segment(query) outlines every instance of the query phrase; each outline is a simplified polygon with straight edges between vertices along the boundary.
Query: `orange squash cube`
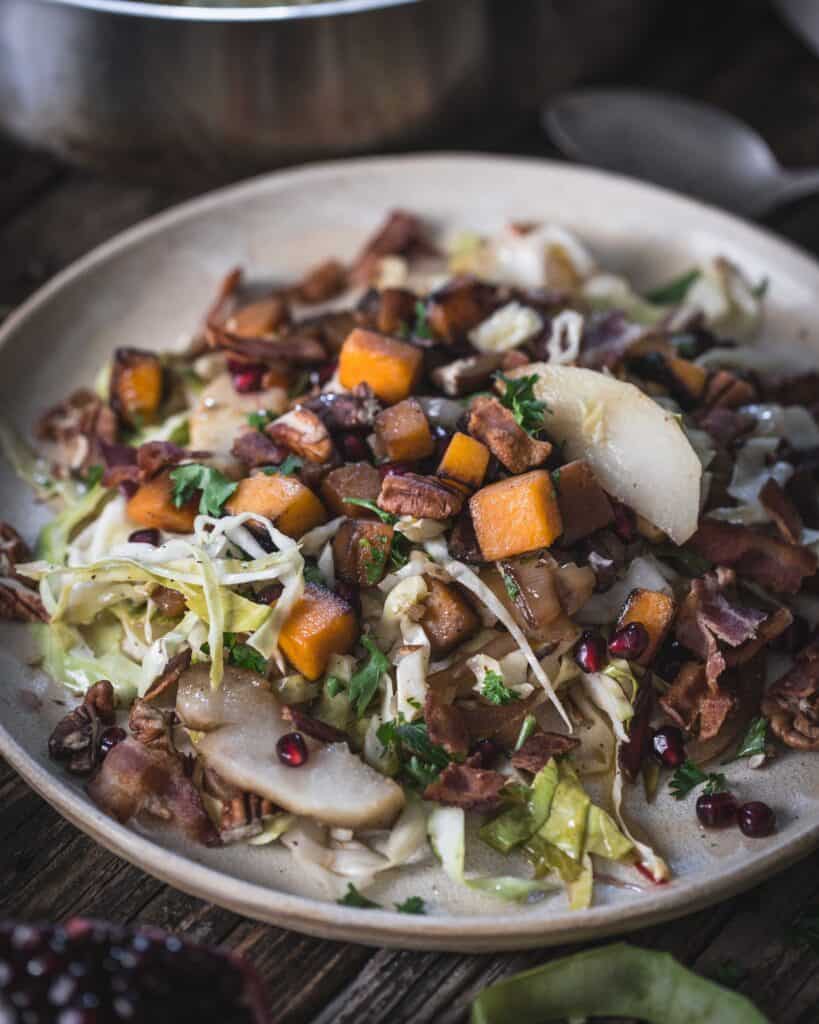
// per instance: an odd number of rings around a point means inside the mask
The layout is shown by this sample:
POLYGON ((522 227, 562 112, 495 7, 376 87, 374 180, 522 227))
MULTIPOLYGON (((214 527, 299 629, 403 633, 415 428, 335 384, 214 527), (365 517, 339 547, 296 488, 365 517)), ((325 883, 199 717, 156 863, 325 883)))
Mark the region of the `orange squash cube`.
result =
POLYGON ((273 521, 277 528, 290 537, 298 538, 314 527, 323 524, 327 519, 326 510, 318 497, 307 487, 294 477, 277 474, 267 475, 263 473, 240 480, 237 489, 227 503, 226 508, 231 514, 256 513, 273 521))
POLYGON ((200 497, 199 492, 178 508, 173 501, 173 483, 170 477, 170 470, 165 470, 141 485, 127 503, 126 514, 130 520, 141 527, 154 528, 173 533, 189 533, 193 531, 194 521, 198 511, 200 497))
POLYGON ((434 450, 434 440, 424 410, 415 398, 408 398, 379 413, 375 420, 375 434, 388 459, 392 461, 417 461, 431 455, 434 450))
POLYGON ((164 373, 159 357, 154 353, 128 348, 121 348, 116 351, 112 367, 110 389, 112 406, 124 422, 134 427, 155 421, 163 397, 164 373))
POLYGON ((294 668, 309 680, 315 680, 325 672, 331 654, 348 654, 360 634, 355 613, 349 604, 330 590, 313 584, 307 584, 302 597, 283 624, 279 639, 280 648, 294 668))
POLYGON ((359 384, 366 383, 371 387, 376 396, 388 404, 394 404, 409 396, 415 388, 421 375, 423 356, 421 350, 407 343, 361 328, 356 328, 349 335, 342 346, 339 359, 339 379, 342 386, 352 389, 359 384))
POLYGON ((484 559, 493 561, 548 547, 563 532, 559 507, 549 472, 545 470, 534 470, 527 473, 502 480, 481 489, 470 500, 470 509, 477 539, 484 559))
POLYGON ((645 628, 649 637, 649 642, 645 650, 636 660, 638 664, 647 665, 651 663, 671 626, 675 613, 675 600, 663 592, 639 588, 631 591, 620 614, 616 628, 619 629, 633 622, 640 622, 645 628))
POLYGON ((437 475, 461 485, 472 491, 481 487, 489 463, 490 453, 485 445, 464 433, 456 432, 449 443, 437 470, 437 475))

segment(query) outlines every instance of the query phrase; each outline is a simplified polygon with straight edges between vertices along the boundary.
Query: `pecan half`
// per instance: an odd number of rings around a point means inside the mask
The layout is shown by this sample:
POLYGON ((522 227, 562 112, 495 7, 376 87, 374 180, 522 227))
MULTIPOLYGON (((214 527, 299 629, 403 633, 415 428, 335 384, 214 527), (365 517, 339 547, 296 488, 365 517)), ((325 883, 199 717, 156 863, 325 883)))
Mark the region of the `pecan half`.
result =
POLYGON ((57 460, 59 465, 65 469, 77 471, 87 470, 92 464, 103 464, 102 443, 115 444, 117 437, 117 417, 111 408, 101 400, 96 393, 88 389, 80 389, 45 413, 37 424, 36 433, 40 440, 53 442, 57 447, 57 460))
POLYGON ((441 520, 458 515, 464 505, 464 494, 436 479, 411 473, 399 474, 389 472, 382 482, 381 489, 377 503, 382 510, 398 515, 407 515, 417 518, 425 518, 441 520))
POLYGON ((165 711, 150 704, 146 699, 138 698, 131 707, 128 725, 133 736, 141 745, 158 750, 175 751, 171 733, 174 717, 174 712, 165 711))
POLYGON ((190 649, 186 648, 170 659, 162 673, 154 679, 144 696, 144 701, 152 701, 177 683, 181 675, 190 665, 192 653, 190 649))
POLYGON ((103 727, 114 721, 113 687, 109 681, 103 679, 89 689, 82 704, 70 712, 57 724, 48 741, 49 756, 54 760, 64 762, 67 770, 73 774, 88 775, 94 770, 100 760, 100 740, 103 727))
POLYGON ((333 444, 326 426, 315 413, 303 407, 297 406, 267 426, 264 431, 274 444, 279 445, 293 452, 297 455, 311 462, 322 463, 329 461, 333 454, 333 444))

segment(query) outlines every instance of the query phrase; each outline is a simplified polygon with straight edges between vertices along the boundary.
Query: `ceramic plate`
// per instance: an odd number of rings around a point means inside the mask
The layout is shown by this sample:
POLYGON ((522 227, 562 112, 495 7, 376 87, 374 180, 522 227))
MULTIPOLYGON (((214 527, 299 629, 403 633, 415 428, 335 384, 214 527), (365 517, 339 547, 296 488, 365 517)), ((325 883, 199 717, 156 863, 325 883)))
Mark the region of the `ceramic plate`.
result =
MULTIPOLYGON (((594 171, 543 162, 480 156, 438 155, 337 163, 280 173, 213 194, 159 216, 115 239, 65 271, 12 316, 0 334, 0 410, 21 432, 29 434, 36 415, 75 385, 91 382, 96 368, 116 346, 171 347, 196 326, 223 273, 234 264, 244 264, 252 278, 288 281, 325 256, 351 257, 389 209, 399 205, 422 215, 441 231, 457 227, 492 233, 511 220, 547 220, 573 228, 592 246, 603 266, 626 272, 642 285, 652 285, 717 252, 741 262, 753 280, 769 276, 766 340, 816 364, 819 347, 816 312, 819 267, 805 255, 756 228, 717 211, 657 189, 594 171)), ((100 843, 172 885, 252 917, 329 938, 416 948, 489 951, 572 941, 629 930, 724 899, 810 852, 819 837, 819 795, 816 757, 788 754, 763 773, 730 768, 740 794, 766 800, 777 809, 779 831, 767 840, 746 840, 738 830, 707 834, 697 827, 692 800, 677 805, 663 792, 651 808, 634 799, 631 813, 674 867, 673 882, 631 891, 598 884, 592 908, 572 914, 560 896, 530 907, 507 904, 453 886, 433 864, 417 866, 374 887, 372 896, 387 907, 409 895, 423 895, 433 910, 423 917, 350 909, 322 899, 283 848, 235 846, 217 852, 191 846, 172 834, 120 826, 93 807, 80 787, 46 758, 46 738, 62 711, 46 678, 35 667, 26 629, 4 624, 0 639, 0 752, 45 799, 100 843)), ((0 469, 0 515, 33 537, 46 516, 4 464, 0 469)))

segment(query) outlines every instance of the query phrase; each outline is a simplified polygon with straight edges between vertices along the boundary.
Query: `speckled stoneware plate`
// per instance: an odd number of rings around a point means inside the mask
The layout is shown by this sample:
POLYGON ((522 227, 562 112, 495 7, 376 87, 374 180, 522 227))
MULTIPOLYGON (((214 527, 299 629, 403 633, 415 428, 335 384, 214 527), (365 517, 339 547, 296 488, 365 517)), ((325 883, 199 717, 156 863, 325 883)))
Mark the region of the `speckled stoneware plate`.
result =
MULTIPOLYGON (((753 279, 770 276, 765 333, 767 342, 814 365, 819 359, 819 267, 808 257, 760 230, 720 212, 657 189, 594 171, 544 162, 479 156, 438 155, 337 163, 280 173, 212 194, 157 217, 113 240, 64 272, 11 317, 0 334, 0 410, 25 434, 42 408, 93 377, 96 367, 118 345, 170 347, 196 325, 225 269, 243 263, 252 276, 289 281, 324 256, 350 257, 391 207, 399 205, 423 215, 442 230, 458 226, 492 233, 511 219, 554 221, 576 230, 593 247, 603 265, 628 272, 640 284, 653 285, 709 255, 722 253, 742 263, 753 279)), ((285 850, 274 846, 204 850, 169 834, 118 825, 91 805, 82 788, 46 758, 46 739, 61 710, 44 674, 28 666, 33 656, 26 628, 3 624, 0 639, 0 752, 47 801, 98 841, 155 876, 203 898, 278 925, 336 939, 415 948, 488 951, 573 941, 629 930, 723 900, 805 855, 819 840, 819 758, 788 754, 767 770, 754 774, 737 765, 728 769, 739 793, 768 801, 778 811, 778 833, 764 840, 745 839, 738 830, 707 834, 697 827, 692 800, 678 805, 664 791, 651 808, 633 799, 631 813, 674 867, 674 880, 663 886, 631 891, 598 884, 592 908, 572 914, 561 895, 532 906, 517 906, 457 888, 430 862, 380 882, 371 895, 387 907, 413 893, 426 897, 432 912, 423 917, 350 909, 323 900, 285 850)), ((4 464, 0 469, 0 514, 33 538, 46 516, 4 464)))

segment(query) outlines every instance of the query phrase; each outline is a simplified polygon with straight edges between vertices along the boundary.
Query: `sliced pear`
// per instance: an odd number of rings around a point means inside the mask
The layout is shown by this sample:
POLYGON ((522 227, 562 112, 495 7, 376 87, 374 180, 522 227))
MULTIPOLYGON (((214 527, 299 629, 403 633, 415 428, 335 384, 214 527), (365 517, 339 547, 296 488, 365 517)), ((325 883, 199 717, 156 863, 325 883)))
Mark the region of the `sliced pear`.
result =
POLYGON ((225 780, 244 790, 265 797, 289 812, 308 817, 331 826, 354 829, 388 827, 404 806, 404 793, 395 782, 376 772, 348 749, 347 743, 321 744, 307 738, 310 758, 298 768, 282 764, 276 753, 276 741, 294 727, 282 717, 281 706, 259 675, 227 666, 220 690, 211 690, 207 664, 194 666, 183 674, 178 686, 177 711, 186 727, 207 733, 197 744, 197 751, 206 763, 225 780))
POLYGON ((277 387, 241 395, 235 391, 229 373, 225 372, 217 376, 203 389, 191 413, 189 422, 190 438, 189 447, 193 450, 204 450, 214 452, 229 452, 236 435, 248 425, 248 414, 259 411, 268 411, 277 415, 283 413, 287 406, 287 393, 285 389, 277 387))
POLYGON ((591 466, 599 482, 607 492, 626 504, 662 530, 677 544, 682 544, 695 532, 699 516, 702 467, 699 459, 674 416, 634 386, 598 372, 581 368, 535 363, 509 373, 512 378, 536 374, 535 395, 549 406, 544 425, 548 435, 564 445, 567 459, 585 459, 591 466))

